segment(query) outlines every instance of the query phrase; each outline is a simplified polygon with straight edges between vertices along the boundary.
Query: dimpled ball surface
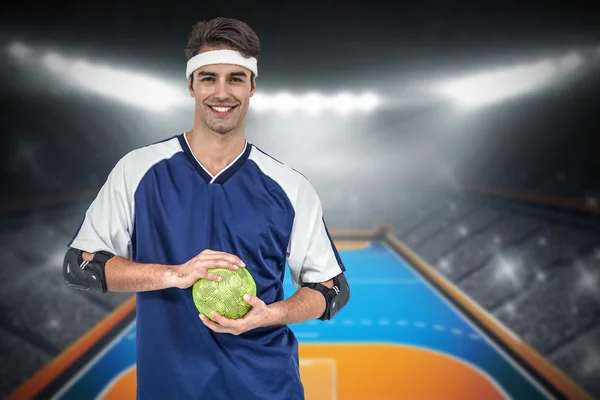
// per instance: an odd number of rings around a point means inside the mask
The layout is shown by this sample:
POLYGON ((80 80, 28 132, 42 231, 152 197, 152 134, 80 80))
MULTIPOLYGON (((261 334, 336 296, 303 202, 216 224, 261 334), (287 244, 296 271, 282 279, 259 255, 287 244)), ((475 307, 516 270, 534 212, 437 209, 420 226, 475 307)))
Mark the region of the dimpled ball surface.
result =
POLYGON ((243 295, 248 293, 256 296, 256 284, 250 272, 245 268, 240 268, 234 271, 226 268, 214 268, 207 271, 223 278, 220 282, 204 279, 200 279, 193 285, 192 292, 192 297, 198 311, 212 320, 210 316, 210 311, 215 311, 226 318, 233 319, 237 319, 243 317, 250 310, 251 306, 243 300, 243 295))

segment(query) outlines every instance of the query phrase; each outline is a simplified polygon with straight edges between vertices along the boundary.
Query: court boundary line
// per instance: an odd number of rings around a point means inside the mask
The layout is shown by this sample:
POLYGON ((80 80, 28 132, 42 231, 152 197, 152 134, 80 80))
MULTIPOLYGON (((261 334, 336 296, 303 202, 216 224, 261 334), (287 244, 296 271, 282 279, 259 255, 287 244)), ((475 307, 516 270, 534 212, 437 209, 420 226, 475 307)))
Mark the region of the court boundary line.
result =
POLYGON ((33 398, 38 395, 70 367, 83 355, 87 352, 112 330, 116 327, 135 311, 135 294, 106 316, 87 332, 74 342, 27 380, 20 386, 7 396, 6 400, 17 400, 33 398))
MULTIPOLYGON (((502 324, 480 308, 463 292, 448 281, 411 250, 393 234, 394 230, 393 226, 389 224, 378 224, 376 230, 350 230, 330 231, 333 240, 380 240, 390 245, 395 252, 409 261, 412 266, 422 273, 435 284, 440 286, 459 306, 464 308, 471 313, 488 332, 501 338, 504 346, 528 363, 531 369, 571 399, 580 399, 593 400, 593 397, 573 381, 570 377, 553 365, 525 342, 521 341, 502 324)), ((38 395, 70 367, 74 364, 77 359, 87 352, 121 322, 135 312, 136 296, 132 296, 110 313, 87 332, 8 395, 6 400, 19 400, 25 398, 33 398, 38 395)))
MULTIPOLYGON (((498 345, 497 341, 490 337, 490 333, 485 331, 481 326, 477 326, 482 322, 473 321, 473 316, 466 313, 455 304, 447 298, 447 292, 446 294, 428 280, 427 277, 420 276, 423 284, 440 298, 444 304, 450 308, 451 312, 455 313, 466 325, 480 336, 482 340, 514 369, 527 381, 547 398, 555 398, 546 386, 548 386, 548 382, 541 384, 539 377, 532 377, 531 371, 526 370, 522 364, 522 360, 515 360, 514 354, 507 353, 506 349, 498 345)), ((406 260, 392 248, 390 244, 384 243, 402 262, 406 263, 406 260)), ((513 333, 508 329, 506 333, 514 339, 520 342, 518 336, 513 333)), ((498 327, 506 329, 502 324, 498 327)), ((483 371, 488 376, 485 371, 477 367, 477 369, 483 371)), ((415 271, 418 275, 420 271, 415 271)), ((556 391, 556 387, 551 389, 556 391)), ((495 323, 499 321, 494 319, 495 323)), ((505 396, 507 399, 511 396, 505 396)), ((439 352, 445 354, 447 352, 439 352)), ((415 267, 409 264, 410 267, 415 267)))
POLYGON ((383 236, 379 238, 400 256, 406 259, 415 269, 426 277, 427 283, 432 283, 437 287, 458 306, 466 311, 468 317, 483 329, 485 336, 495 335, 498 342, 511 352, 522 360, 510 360, 523 364, 523 360, 527 365, 519 365, 530 370, 541 377, 563 396, 572 400, 579 399, 593 400, 593 397, 582 388, 567 375, 560 370, 503 324, 483 309, 466 294, 449 281, 421 258, 394 235, 394 229, 389 225, 379 226, 378 232, 383 236))
MULTIPOLYGON (((51 400, 59 399, 65 393, 73 387, 79 378, 92 368, 96 366, 99 360, 107 353, 112 350, 114 346, 116 346, 119 341, 121 341, 131 327, 135 324, 135 320, 130 323, 120 332, 113 338, 110 341, 103 349, 96 354, 86 363, 84 367, 71 377, 69 379, 57 392, 52 395, 51 400)), ((129 365, 126 369, 127 371, 130 367, 129 365)))
POLYGON ((92 400, 102 400, 105 395, 112 389, 119 380, 131 371, 131 370, 136 368, 136 367, 135 363, 123 370, 108 383, 99 394, 97 394, 95 398, 92 400))

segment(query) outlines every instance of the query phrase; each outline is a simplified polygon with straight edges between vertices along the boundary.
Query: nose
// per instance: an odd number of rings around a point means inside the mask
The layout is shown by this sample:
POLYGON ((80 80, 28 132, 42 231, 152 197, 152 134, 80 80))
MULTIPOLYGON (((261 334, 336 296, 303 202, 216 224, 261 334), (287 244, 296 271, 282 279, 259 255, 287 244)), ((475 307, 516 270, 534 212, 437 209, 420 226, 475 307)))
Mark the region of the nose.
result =
POLYGON ((223 100, 231 99, 232 95, 231 94, 231 88, 227 81, 224 79, 219 79, 217 82, 215 89, 214 97, 220 101, 225 101, 223 100))

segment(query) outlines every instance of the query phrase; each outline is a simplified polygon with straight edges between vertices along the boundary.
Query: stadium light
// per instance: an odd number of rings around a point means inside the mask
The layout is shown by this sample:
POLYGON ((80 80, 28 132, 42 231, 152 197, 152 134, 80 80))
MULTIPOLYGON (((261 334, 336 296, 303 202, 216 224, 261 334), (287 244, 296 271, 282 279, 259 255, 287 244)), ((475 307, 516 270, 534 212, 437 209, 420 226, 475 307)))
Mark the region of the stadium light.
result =
POLYGON ((518 260, 510 258, 505 257, 504 255, 500 255, 496 261, 496 267, 494 277, 495 281, 499 283, 502 282, 510 282, 516 285, 522 283, 521 278, 519 272, 519 268, 522 264, 518 260))
POLYGON ((8 52, 13 56, 20 59, 27 57, 30 54, 31 50, 30 48, 19 42, 15 42, 8 47, 8 52))
POLYGON ((50 71, 58 76, 64 83, 76 86, 91 92, 119 100, 125 103, 156 111, 163 111, 171 107, 184 105, 190 102, 185 90, 177 90, 175 85, 170 84, 159 78, 137 72, 129 71, 125 69, 91 63, 85 60, 70 59, 53 52, 48 52, 42 58, 42 64, 50 71))
MULTIPOLYGON (((48 52, 41 56, 42 65, 61 79, 62 83, 115 99, 125 103, 156 111, 163 111, 177 107, 185 107, 193 104, 193 100, 189 97, 185 82, 179 85, 161 78, 134 71, 84 60, 65 57, 55 52, 48 52)), ((263 112, 268 111, 283 115, 299 112, 308 115, 318 115, 327 111, 342 115, 371 112, 382 102, 376 94, 368 92, 361 95, 344 92, 334 95, 328 95, 315 92, 304 94, 293 94, 285 92, 272 94, 259 92, 251 100, 250 112, 263 112)), ((21 43, 13 43, 8 50, 14 57, 25 60, 31 51, 28 47, 21 43)))
POLYGON ((584 64, 584 59, 579 52, 571 52, 564 56, 554 59, 544 59, 535 63, 523 64, 512 67, 500 68, 490 71, 465 76, 439 85, 437 92, 456 101, 467 108, 475 108, 522 95, 548 86, 561 77, 576 70, 584 64))
POLYGON ((587 262, 576 265, 579 277, 576 285, 579 293, 591 293, 597 296, 600 292, 600 271, 596 268, 598 264, 588 260, 587 262))
POLYGON ((533 90, 551 82, 559 74, 556 66, 549 62, 544 61, 532 65, 522 66, 481 73, 465 77, 442 85, 441 90, 442 94, 450 96, 463 105, 470 107, 477 107, 520 95, 533 90))
POLYGON ((582 55, 576 52, 572 52, 561 58, 557 61, 559 66, 563 72, 569 72, 578 68, 584 64, 584 59, 582 55))
POLYGON ((347 115, 358 112, 367 113, 373 111, 377 106, 381 104, 381 100, 376 94, 368 92, 360 95, 355 95, 348 92, 343 92, 336 95, 327 95, 316 92, 309 92, 305 94, 296 95, 286 92, 282 92, 274 94, 270 94, 256 93, 251 100, 251 109, 260 113, 270 111, 285 115, 298 112, 309 115, 316 116, 323 113, 331 111, 343 115, 347 115))

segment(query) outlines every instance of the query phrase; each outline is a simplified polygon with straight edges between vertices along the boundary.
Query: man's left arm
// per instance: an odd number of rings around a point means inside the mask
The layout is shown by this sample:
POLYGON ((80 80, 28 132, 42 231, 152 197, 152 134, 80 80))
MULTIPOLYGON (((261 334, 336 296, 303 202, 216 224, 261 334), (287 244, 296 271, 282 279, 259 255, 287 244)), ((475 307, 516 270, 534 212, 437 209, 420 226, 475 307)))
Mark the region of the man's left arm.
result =
MULTIPOLYGON (((320 291, 307 287, 300 287, 292 296, 285 300, 274 303, 268 306, 271 312, 269 318, 268 325, 280 325, 295 324, 303 322, 307 320, 321 318, 324 314, 328 305, 326 298, 320 291)), ((334 284, 333 279, 320 283, 325 287, 333 290, 334 284)))
POLYGON ((230 320, 216 313, 211 314, 214 322, 200 313, 200 318, 206 326, 216 332, 238 335, 247 331, 260 327, 279 325, 295 324, 314 319, 328 320, 347 304, 350 294, 349 286, 343 273, 333 279, 321 283, 323 286, 322 291, 307 287, 301 287, 291 296, 287 299, 267 305, 259 298, 248 294, 243 297, 252 307, 251 311, 242 318, 237 320, 230 320))
POLYGON ((304 178, 300 183, 294 203, 295 216, 287 253, 287 262, 289 266, 291 279, 297 290, 290 298, 270 305, 276 324, 292 324, 299 323, 312 319, 330 320, 349 302, 350 290, 345 274, 346 270, 335 244, 332 239, 324 220, 322 205, 319 197, 315 190, 308 180, 304 178))

